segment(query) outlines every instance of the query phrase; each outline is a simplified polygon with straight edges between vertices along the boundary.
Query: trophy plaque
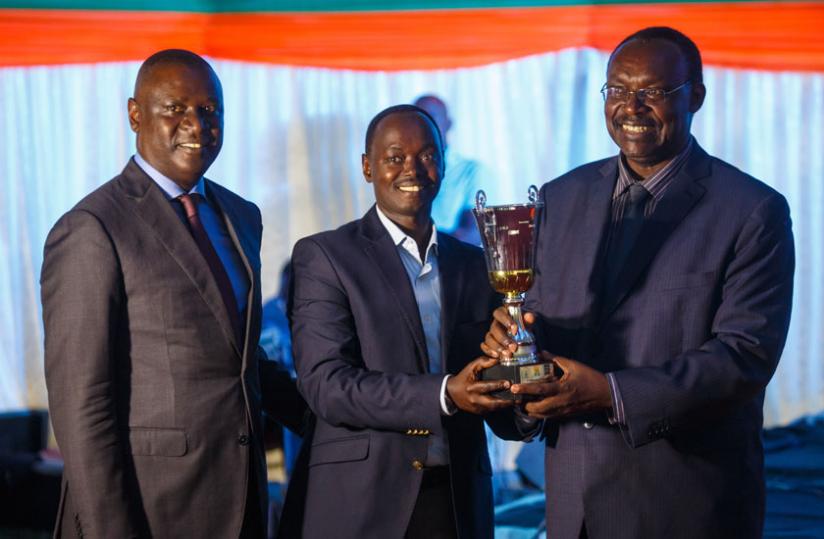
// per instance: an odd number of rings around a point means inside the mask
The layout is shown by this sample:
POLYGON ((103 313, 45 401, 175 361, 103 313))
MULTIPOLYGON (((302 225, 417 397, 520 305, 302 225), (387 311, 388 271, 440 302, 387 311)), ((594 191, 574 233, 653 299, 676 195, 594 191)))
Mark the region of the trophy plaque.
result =
MULTIPOLYGON (((539 359, 534 337, 524 326, 521 308, 525 294, 533 284, 534 232, 536 215, 543 205, 538 199, 537 187, 529 186, 529 203, 494 206, 486 206, 486 194, 481 190, 477 191, 474 213, 482 240, 489 279, 493 289, 505 296, 503 303, 517 326, 517 332, 512 337, 519 347, 510 358, 501 358, 499 363, 481 373, 481 380, 510 380, 513 384, 546 381, 554 376, 554 363, 539 359)), ((518 396, 507 390, 493 393, 498 398, 518 400, 518 396)))

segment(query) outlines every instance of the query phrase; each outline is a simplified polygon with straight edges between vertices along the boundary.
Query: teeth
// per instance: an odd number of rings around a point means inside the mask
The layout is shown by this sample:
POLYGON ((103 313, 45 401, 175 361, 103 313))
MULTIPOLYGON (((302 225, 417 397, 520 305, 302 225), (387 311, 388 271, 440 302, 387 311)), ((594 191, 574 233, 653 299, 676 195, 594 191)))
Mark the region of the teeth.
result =
POLYGON ((198 143, 181 143, 180 146, 187 148, 195 149, 199 149, 203 146, 202 145, 198 143))
POLYGON ((651 128, 647 126, 639 126, 635 125, 623 124, 622 127, 623 130, 628 131, 632 133, 643 133, 647 132, 651 130, 651 128))
POLYGON ((403 191, 404 192, 418 192, 422 190, 423 190, 423 186, 419 185, 411 185, 407 186, 399 186, 399 190, 403 191))

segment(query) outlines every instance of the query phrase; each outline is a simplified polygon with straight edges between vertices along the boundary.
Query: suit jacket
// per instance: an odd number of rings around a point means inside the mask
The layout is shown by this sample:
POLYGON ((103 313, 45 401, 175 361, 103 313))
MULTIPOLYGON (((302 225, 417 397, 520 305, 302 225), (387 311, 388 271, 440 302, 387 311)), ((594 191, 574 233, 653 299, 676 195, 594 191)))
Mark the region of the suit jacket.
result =
POLYGON ((585 165, 543 186, 540 195, 546 206, 537 228, 536 280, 526 307, 538 314, 537 330, 542 348, 582 361, 604 372, 613 372, 626 417, 625 427, 611 426, 603 416, 548 423, 546 465, 548 537, 577 538, 584 519, 591 538, 685 537, 761 537, 764 509, 763 449, 760 438, 764 389, 776 367, 785 340, 790 316, 794 255, 789 210, 783 197, 771 188, 706 153, 697 145, 646 223, 610 294, 602 293, 604 239, 617 172, 617 157, 585 165))
POLYGON ((55 435, 65 461, 62 497, 55 536, 111 537, 238 537, 247 503, 263 517, 267 502, 265 466, 261 438, 261 368, 265 370, 269 406, 281 420, 296 428, 302 408, 299 396, 285 373, 275 373, 257 347, 261 314, 260 265, 261 218, 256 206, 206 179, 206 195, 215 202, 246 268, 250 282, 243 342, 237 342, 215 281, 192 236, 159 187, 131 160, 122 173, 83 199, 57 222, 47 238, 41 280, 45 336, 45 365, 50 409, 55 435))
MULTIPOLYGON (((420 487, 422 473, 417 467, 426 460, 429 433, 448 433, 453 498, 459 536, 466 538, 491 538, 493 528, 491 472, 482 418, 461 412, 444 418, 441 413, 439 398, 443 374, 428 374, 426 346, 417 304, 397 249, 373 207, 361 220, 298 241, 293 251, 293 287, 290 314, 298 386, 317 418, 313 439, 305 447, 308 464, 302 487, 291 484, 285 507, 283 536, 315 538, 401 538, 405 534, 420 487), (296 518, 290 503, 297 488, 305 489, 305 511, 296 518)), ((445 372, 455 373, 480 354, 479 346, 497 299, 489 285, 481 250, 443 234, 438 234, 438 251, 442 296, 442 341, 445 372)))

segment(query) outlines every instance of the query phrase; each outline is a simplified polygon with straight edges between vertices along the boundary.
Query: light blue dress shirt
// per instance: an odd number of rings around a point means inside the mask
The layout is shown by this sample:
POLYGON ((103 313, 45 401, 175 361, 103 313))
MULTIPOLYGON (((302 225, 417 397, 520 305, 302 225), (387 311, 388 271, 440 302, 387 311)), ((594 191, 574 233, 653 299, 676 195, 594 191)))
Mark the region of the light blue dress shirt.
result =
MULTIPOLYGON (((200 194, 204 203, 198 204, 198 214, 206 232, 218 256, 222 263, 231 283, 241 319, 245 321, 245 314, 250 283, 244 263, 229 234, 225 223, 220 213, 207 198, 205 192, 204 180, 201 178, 187 194, 200 194)), ((161 189, 171 201, 186 193, 179 185, 159 172, 136 152, 134 159, 136 163, 161 189)), ((176 211, 186 220, 179 202, 173 202, 176 211)))
MULTIPOLYGON (((376 206, 378 217, 394 242, 413 289, 425 337, 429 365, 429 373, 444 373, 442 362, 441 322, 441 287, 437 254, 438 248, 436 231, 433 224, 430 240, 425 253, 425 257, 422 261, 416 241, 406 234, 376 206)), ((425 461, 426 466, 448 465, 449 461, 448 445, 445 431, 430 435, 428 452, 425 461)), ((440 400, 441 412, 446 415, 450 414, 445 399, 445 390, 448 376, 445 376, 441 385, 440 400)))

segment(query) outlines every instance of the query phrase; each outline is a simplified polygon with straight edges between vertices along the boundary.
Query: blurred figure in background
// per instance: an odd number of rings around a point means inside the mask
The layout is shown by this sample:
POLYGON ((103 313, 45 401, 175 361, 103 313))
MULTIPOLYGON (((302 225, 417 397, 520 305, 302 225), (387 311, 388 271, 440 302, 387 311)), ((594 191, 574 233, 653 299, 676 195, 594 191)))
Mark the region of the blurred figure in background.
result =
MULTIPOLYGON (((291 274, 291 261, 287 260, 282 267, 278 293, 263 305, 262 325, 260 343, 270 361, 278 362, 280 368, 290 373, 293 378, 296 376, 293 361, 289 325, 286 313, 286 305, 291 274)), ((299 449, 301 438, 287 428, 283 428, 283 442, 284 464, 287 480, 291 475, 299 449)))
MULTIPOLYGON (((439 230, 451 233, 456 231, 460 225, 461 216, 464 211, 473 207, 477 190, 489 185, 491 175, 486 167, 478 161, 461 156, 449 146, 449 132, 452 126, 452 120, 449 115, 447 107, 443 100, 433 94, 425 94, 416 99, 414 104, 427 112, 435 121, 443 137, 445 148, 445 171, 440 191, 432 207, 432 218, 439 230)), ((477 246, 476 241, 467 241, 477 246)))

